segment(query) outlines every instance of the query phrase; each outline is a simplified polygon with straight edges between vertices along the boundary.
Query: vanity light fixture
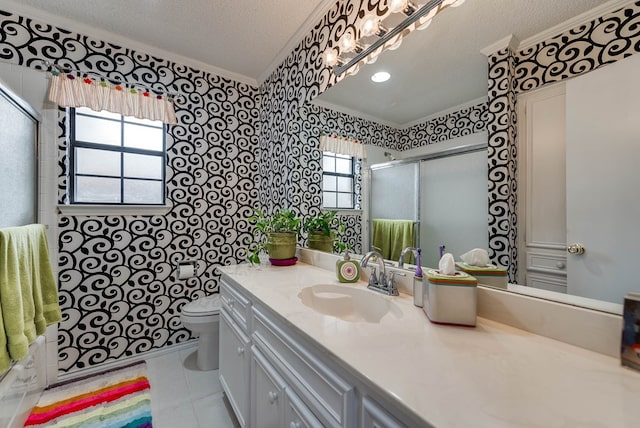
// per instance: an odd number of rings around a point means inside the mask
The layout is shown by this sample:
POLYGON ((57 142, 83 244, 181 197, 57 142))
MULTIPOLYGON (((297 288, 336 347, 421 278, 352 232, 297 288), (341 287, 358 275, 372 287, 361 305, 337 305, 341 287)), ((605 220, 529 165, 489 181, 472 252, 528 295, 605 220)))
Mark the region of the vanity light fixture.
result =
POLYGON ((385 82, 390 79, 391 75, 387 72, 383 71, 380 71, 375 73, 371 76, 371 80, 376 83, 380 83, 385 82))
POLYGON ((379 54, 388 49, 393 50, 399 47, 404 37, 415 30, 427 28, 435 16, 448 7, 458 7, 466 0, 429 0, 421 6, 416 6, 408 0, 388 0, 389 13, 402 13, 407 16, 400 24, 391 29, 386 28, 382 23, 380 17, 375 14, 366 14, 359 23, 360 39, 353 27, 349 27, 339 40, 337 48, 328 48, 323 55, 324 64, 329 67, 334 67, 333 71, 338 77, 344 73, 351 75, 355 73, 361 65, 374 63, 379 54), (366 47, 362 39, 376 36, 376 40, 366 47), (342 55, 353 53, 356 54, 348 58, 342 55))

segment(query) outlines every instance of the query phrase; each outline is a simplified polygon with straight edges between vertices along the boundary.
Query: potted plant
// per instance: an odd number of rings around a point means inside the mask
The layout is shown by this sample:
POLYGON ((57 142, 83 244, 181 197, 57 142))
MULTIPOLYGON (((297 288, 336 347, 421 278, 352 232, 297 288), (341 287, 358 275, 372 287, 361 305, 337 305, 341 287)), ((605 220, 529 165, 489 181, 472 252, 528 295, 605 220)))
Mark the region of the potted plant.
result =
POLYGON ((248 218, 249 223, 255 224, 254 236, 256 240, 247 248, 248 259, 251 263, 260 264, 259 253, 264 250, 269 254, 269 258, 273 260, 289 260, 295 257, 297 241, 297 237, 300 227, 300 219, 291 211, 287 209, 281 209, 270 216, 264 214, 261 210, 254 209, 254 215, 248 218))
POLYGON ((337 211, 332 210, 323 212, 315 216, 310 217, 306 219, 303 226, 303 230, 308 233, 307 238, 309 248, 329 252, 334 252, 342 253, 346 247, 346 244, 337 238, 339 233, 345 233, 346 227, 338 217, 336 217, 337 211))

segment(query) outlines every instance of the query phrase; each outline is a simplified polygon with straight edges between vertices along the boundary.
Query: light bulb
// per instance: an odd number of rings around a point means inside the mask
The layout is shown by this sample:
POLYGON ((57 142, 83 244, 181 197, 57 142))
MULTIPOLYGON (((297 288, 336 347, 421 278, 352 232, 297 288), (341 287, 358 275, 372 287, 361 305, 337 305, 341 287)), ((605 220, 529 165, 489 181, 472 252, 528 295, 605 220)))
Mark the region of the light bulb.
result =
POLYGON ((341 52, 350 52, 355 49, 356 46, 356 42, 355 38, 351 32, 346 32, 341 38, 339 42, 341 52))
POLYGON ((422 21, 419 26, 416 29, 420 31, 423 30, 424 30, 429 27, 432 21, 431 17, 430 19, 426 19, 423 23, 422 21))
POLYGON ((450 7, 454 7, 454 8, 462 5, 465 1, 466 0, 444 0, 442 4, 443 7, 449 6, 450 7))
POLYGON ((389 10, 393 13, 398 13, 402 12, 406 9, 408 1, 409 0, 390 0, 388 4, 389 10))
POLYGON ((329 48, 324 52, 323 56, 323 60, 326 66, 327 66, 331 67, 336 65, 339 61, 338 54, 335 49, 331 48, 329 48))
POLYGON ((363 36, 371 36, 379 32, 380 24, 379 20, 377 16, 373 14, 369 14, 364 17, 361 23, 361 32, 363 36))
POLYGON ((402 42, 402 38, 398 36, 397 41, 396 41, 391 45, 387 48, 390 50, 394 50, 398 49, 401 45, 402 42))

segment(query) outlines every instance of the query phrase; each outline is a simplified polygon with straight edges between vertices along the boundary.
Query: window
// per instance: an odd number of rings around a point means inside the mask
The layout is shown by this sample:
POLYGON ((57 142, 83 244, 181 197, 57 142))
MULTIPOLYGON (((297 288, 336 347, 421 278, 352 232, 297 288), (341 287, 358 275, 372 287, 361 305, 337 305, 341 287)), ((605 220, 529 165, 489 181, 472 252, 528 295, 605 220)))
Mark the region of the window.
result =
POLYGON ((71 163, 70 191, 72 204, 82 204, 159 205, 165 202, 165 130, 163 122, 138 119, 104 111, 96 112, 87 108, 71 109, 70 159, 71 163))
POLYGON ((354 209, 354 161, 352 156, 336 154, 329 152, 323 152, 323 208, 340 209, 354 209))

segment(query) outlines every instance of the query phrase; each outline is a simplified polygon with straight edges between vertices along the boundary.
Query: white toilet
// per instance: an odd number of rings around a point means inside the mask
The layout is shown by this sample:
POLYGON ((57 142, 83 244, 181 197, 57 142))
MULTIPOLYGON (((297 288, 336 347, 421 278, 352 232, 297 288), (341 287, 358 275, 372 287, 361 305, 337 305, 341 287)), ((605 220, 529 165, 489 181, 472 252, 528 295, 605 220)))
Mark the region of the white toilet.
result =
POLYGON ((181 321, 186 328, 195 334, 199 335, 199 340, 197 354, 197 367, 202 371, 218 369, 219 361, 219 316, 221 305, 219 294, 216 294, 197 299, 183 306, 180 316, 181 321))

